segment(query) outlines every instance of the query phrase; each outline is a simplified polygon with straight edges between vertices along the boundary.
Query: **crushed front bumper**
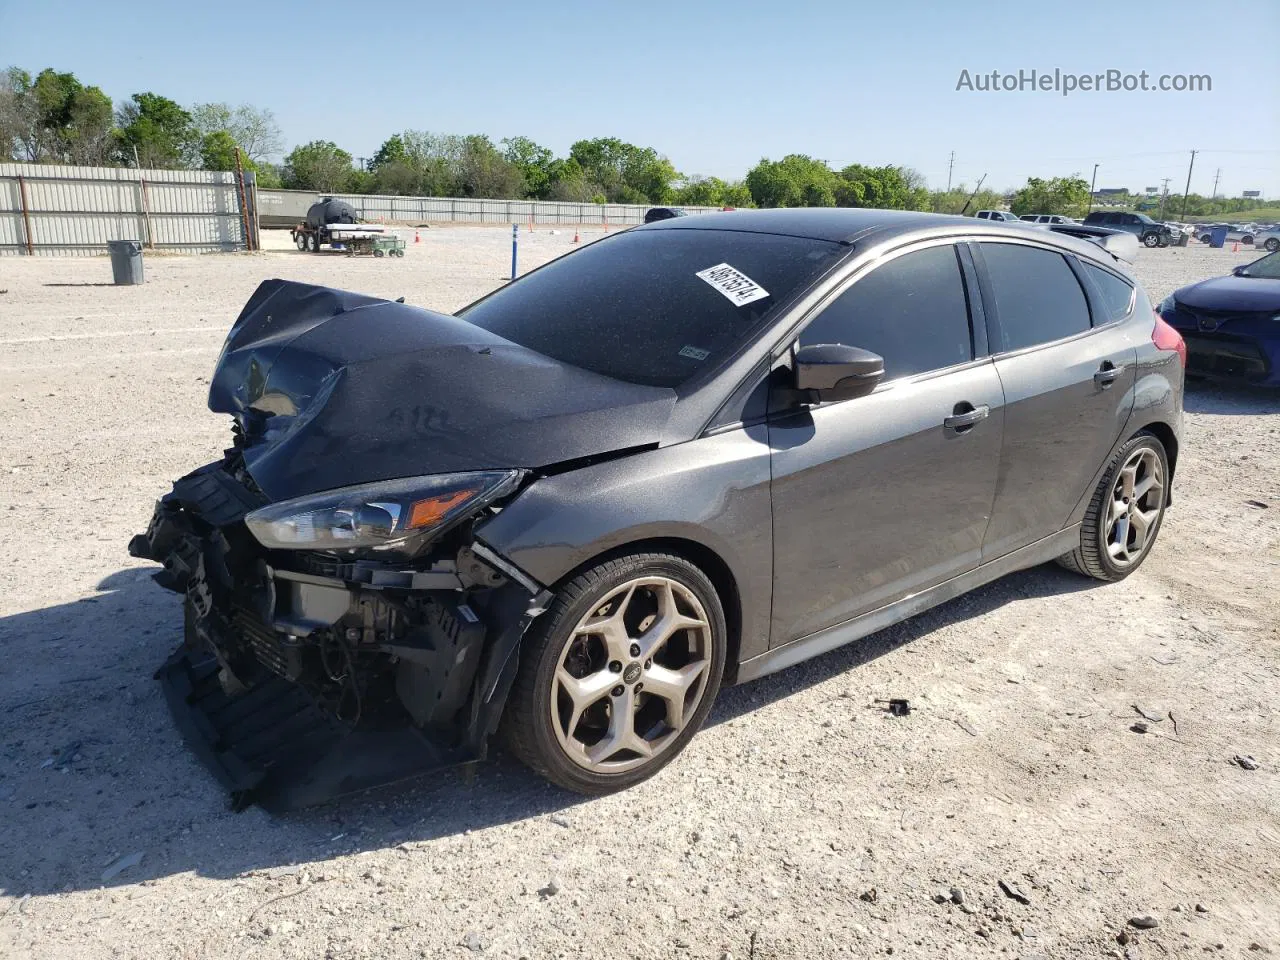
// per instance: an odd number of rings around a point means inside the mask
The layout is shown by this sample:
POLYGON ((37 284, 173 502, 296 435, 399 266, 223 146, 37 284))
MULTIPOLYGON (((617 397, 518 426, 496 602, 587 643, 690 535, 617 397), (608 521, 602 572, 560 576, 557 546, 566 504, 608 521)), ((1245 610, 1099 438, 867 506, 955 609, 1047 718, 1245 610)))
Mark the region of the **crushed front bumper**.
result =
POLYGON ((489 568, 480 577, 460 575, 449 561, 422 569, 390 570, 334 561, 307 571, 272 566, 295 559, 267 556, 247 532, 242 518, 264 501, 221 464, 212 464, 179 480, 157 505, 147 531, 130 541, 131 554, 163 564, 156 581, 184 596, 184 641, 156 673, 180 731, 198 756, 230 792, 234 809, 257 803, 273 811, 295 809, 450 766, 483 759, 515 676, 520 637, 547 600, 538 590, 489 568), (337 682, 352 685, 333 694, 337 682))

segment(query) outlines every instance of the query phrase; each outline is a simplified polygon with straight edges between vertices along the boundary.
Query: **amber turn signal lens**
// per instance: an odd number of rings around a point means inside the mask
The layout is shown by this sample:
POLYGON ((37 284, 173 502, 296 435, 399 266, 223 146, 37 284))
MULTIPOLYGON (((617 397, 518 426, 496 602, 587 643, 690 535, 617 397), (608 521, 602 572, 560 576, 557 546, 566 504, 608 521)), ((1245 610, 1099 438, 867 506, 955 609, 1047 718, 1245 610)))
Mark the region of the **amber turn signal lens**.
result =
POLYGON ((417 501, 411 506, 406 529, 414 529, 431 526, 439 522, 452 508, 476 495, 478 489, 466 489, 417 501))

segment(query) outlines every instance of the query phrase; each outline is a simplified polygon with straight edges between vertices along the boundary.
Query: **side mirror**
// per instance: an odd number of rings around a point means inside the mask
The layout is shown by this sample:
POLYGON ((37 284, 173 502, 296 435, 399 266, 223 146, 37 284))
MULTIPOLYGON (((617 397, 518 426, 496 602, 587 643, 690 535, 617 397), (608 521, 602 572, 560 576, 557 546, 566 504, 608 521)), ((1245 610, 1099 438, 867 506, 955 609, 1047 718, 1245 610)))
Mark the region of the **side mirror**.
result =
POLYGON ((884 375, 884 362, 880 356, 869 351, 841 344, 812 344, 798 348, 794 360, 795 388, 799 391, 806 391, 816 395, 819 401, 843 400, 864 396, 872 392, 884 375))
POLYGON ((1232 275, 1237 276, 1243 276, 1247 265, 1238 265, 1232 268, 1232 275))

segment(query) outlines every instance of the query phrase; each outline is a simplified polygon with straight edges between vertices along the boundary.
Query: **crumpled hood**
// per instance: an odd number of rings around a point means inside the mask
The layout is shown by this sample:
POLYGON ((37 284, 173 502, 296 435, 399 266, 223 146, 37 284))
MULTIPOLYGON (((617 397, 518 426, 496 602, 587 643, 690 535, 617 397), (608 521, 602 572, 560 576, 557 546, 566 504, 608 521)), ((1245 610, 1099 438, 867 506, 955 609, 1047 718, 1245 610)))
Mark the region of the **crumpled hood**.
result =
POLYGON ((676 399, 671 389, 628 384, 563 363, 496 336, 461 319, 394 302, 333 289, 269 279, 250 298, 228 336, 210 384, 209 408, 238 417, 249 441, 243 452, 248 473, 272 501, 361 483, 438 473, 495 468, 534 468, 658 442, 676 399))
POLYGON ((1178 289, 1174 295, 1178 303, 1194 308, 1218 310, 1238 310, 1244 312, 1262 311, 1273 309, 1280 311, 1280 280, 1228 276, 1213 278, 1178 289))

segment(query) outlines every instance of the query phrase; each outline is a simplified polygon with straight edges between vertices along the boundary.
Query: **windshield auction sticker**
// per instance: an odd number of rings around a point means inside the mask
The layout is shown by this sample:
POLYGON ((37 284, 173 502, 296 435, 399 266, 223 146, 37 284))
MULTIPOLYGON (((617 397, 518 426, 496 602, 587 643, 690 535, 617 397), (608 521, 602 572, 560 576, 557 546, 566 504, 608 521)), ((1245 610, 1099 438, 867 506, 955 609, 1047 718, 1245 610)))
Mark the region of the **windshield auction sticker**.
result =
POLYGON ((695 275, 717 290, 736 306, 742 306, 769 296, 769 292, 747 276, 726 263, 722 263, 698 272, 695 275))

